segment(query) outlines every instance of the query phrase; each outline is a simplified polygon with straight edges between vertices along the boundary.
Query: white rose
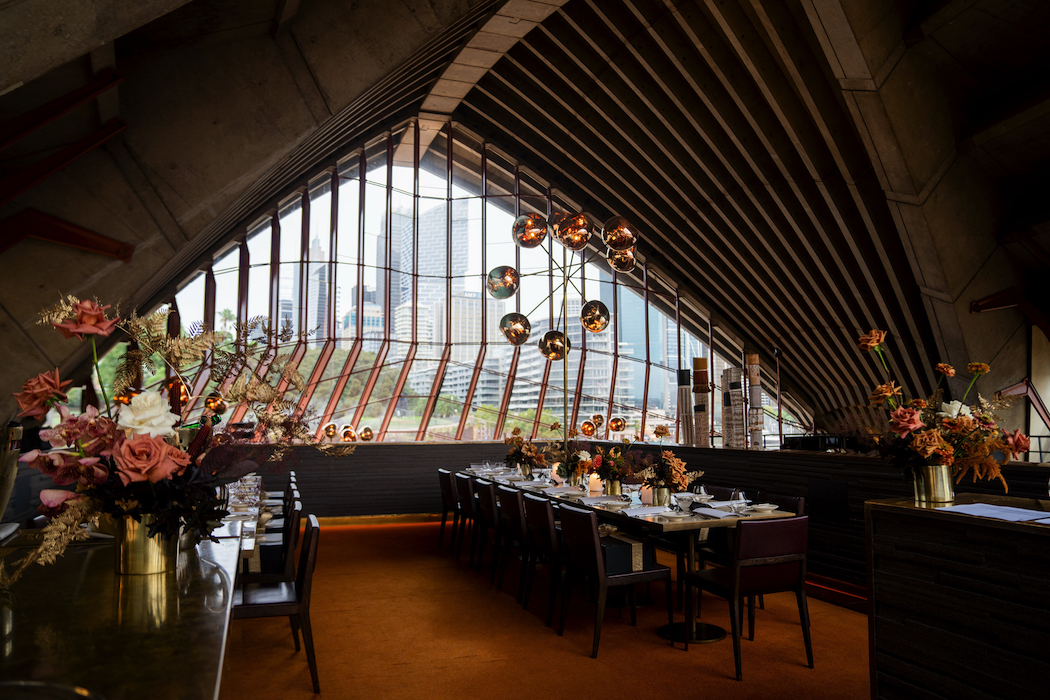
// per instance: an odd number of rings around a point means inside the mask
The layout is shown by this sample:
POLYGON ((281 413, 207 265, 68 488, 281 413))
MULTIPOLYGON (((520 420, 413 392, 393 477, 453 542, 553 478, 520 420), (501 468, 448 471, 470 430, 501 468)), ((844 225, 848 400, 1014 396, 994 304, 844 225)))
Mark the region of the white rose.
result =
POLYGON ((119 427, 128 431, 132 434, 148 435, 152 437, 175 435, 173 428, 180 418, 171 412, 167 402, 157 391, 145 391, 133 397, 130 404, 121 407, 118 417, 117 423, 119 427))
POLYGON ((591 455, 586 451, 580 451, 578 454, 580 460, 586 461, 587 460, 591 459, 591 455))
POLYGON ((963 416, 967 416, 971 415, 970 407, 962 404, 962 402, 957 400, 949 403, 942 403, 940 412, 938 414, 939 417, 953 418, 953 419, 961 415, 963 416))

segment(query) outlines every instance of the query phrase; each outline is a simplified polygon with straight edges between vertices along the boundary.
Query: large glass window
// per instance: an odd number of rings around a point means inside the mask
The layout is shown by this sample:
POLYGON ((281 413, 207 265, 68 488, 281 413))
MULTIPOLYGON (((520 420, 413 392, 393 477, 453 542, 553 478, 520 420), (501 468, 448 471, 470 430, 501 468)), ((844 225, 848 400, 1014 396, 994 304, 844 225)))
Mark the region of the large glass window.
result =
MULTIPOLYGON (((359 434, 366 425, 379 440, 499 440, 516 428, 541 438, 561 436, 554 423, 577 426, 600 415, 597 438, 639 437, 671 443, 680 435, 676 371, 698 357, 709 359, 715 445, 722 430, 721 371, 740 362, 712 355, 699 317, 686 329, 675 319, 678 300, 672 284, 646 290, 641 267, 629 275, 610 269, 600 237, 582 252, 571 252, 551 240, 531 250, 515 245, 510 229, 517 215, 576 211, 574 203, 493 146, 448 124, 430 140, 411 122, 348 152, 335 171, 314 172, 305 189, 279 203, 274 214, 250 224, 244 246, 232 245, 213 261, 210 274, 196 272, 175 295, 186 329, 195 322, 231 334, 241 312, 266 318, 273 327, 290 326, 296 335, 280 352, 294 355, 308 390, 285 397, 298 403, 319 436, 325 424, 352 425, 359 434), (517 294, 500 300, 486 293, 488 271, 505 264, 518 270, 520 282, 517 294), (572 348, 567 362, 546 360, 536 346, 547 330, 565 330, 572 348), (531 338, 518 348, 509 344, 500 331, 500 320, 511 311, 527 315, 531 325, 531 338), (609 312, 609 325, 599 332, 586 332, 579 321, 584 304, 600 301, 609 312), (241 280, 247 278, 247 300, 238 299, 241 280), (624 419, 623 430, 610 430, 613 417, 624 419), (211 278, 215 300, 206 299, 211 278)), ((775 438, 781 424, 796 426, 800 422, 785 409, 778 422, 774 381, 764 385, 765 433, 775 438)))

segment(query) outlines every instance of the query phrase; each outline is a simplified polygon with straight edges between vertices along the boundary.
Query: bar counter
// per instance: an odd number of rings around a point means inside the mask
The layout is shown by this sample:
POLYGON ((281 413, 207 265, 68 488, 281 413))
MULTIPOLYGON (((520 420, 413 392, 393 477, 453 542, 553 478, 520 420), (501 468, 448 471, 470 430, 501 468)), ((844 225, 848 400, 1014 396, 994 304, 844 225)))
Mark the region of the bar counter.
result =
POLYGON ((216 543, 207 541, 188 551, 180 551, 177 571, 145 576, 115 574, 115 546, 110 540, 72 544, 53 566, 30 566, 12 589, 9 602, 0 609, 3 636, 0 648, 0 680, 38 681, 83 687, 110 700, 217 698, 232 606, 232 587, 240 556, 240 538, 231 536, 216 543))
MULTIPOLYGON (((950 512, 915 504, 910 498, 866 502, 870 586, 872 593, 869 623, 869 653, 872 698, 1007 698, 1046 697, 1050 666, 1050 525, 1030 522, 1015 522, 950 512)), ((1050 500, 956 493, 955 504, 984 503, 1043 511, 1050 517, 1050 500)))

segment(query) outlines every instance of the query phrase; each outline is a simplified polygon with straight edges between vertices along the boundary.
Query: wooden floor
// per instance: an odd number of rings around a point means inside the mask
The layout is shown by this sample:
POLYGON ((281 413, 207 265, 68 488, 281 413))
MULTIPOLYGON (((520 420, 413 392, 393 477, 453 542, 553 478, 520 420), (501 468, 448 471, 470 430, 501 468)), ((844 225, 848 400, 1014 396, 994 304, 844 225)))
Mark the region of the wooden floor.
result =
MULTIPOLYGON (((549 698, 775 698, 790 694, 808 698, 869 698, 866 615, 817 600, 810 601, 816 669, 808 669, 793 594, 779 594, 766 597, 766 610, 758 611, 755 641, 743 641, 743 682, 735 681, 731 640, 676 649, 654 632, 667 618, 661 604, 641 607, 637 629, 630 626, 628 610, 620 620, 615 609, 607 611, 598 659, 590 659, 593 607, 576 597, 563 638, 544 625, 545 589, 540 581, 528 612, 515 602, 517 562, 512 562, 503 592, 490 585, 488 565, 480 575, 436 546, 438 529, 435 523, 400 523, 322 527, 312 610, 323 698, 456 699, 491 698, 502 700, 549 698)), ((225 664, 221 700, 297 699, 313 696, 305 654, 294 651, 287 619, 233 621, 225 664)), ((703 620, 728 627, 727 605, 721 599, 704 597, 703 620)), ((664 592, 654 583, 651 593, 660 604, 664 592)))

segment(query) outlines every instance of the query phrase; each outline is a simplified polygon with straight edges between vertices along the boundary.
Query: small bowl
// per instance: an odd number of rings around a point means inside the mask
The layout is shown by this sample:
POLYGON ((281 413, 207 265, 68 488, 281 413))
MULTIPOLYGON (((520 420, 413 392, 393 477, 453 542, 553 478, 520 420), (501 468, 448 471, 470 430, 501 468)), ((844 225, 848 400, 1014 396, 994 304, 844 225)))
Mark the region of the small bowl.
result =
POLYGON ((765 504, 753 504, 749 507, 753 511, 763 513, 768 513, 772 512, 777 509, 778 506, 775 504, 763 503, 765 504))
POLYGON ((693 499, 695 502, 704 503, 711 501, 714 497, 710 494, 694 494, 693 499))

